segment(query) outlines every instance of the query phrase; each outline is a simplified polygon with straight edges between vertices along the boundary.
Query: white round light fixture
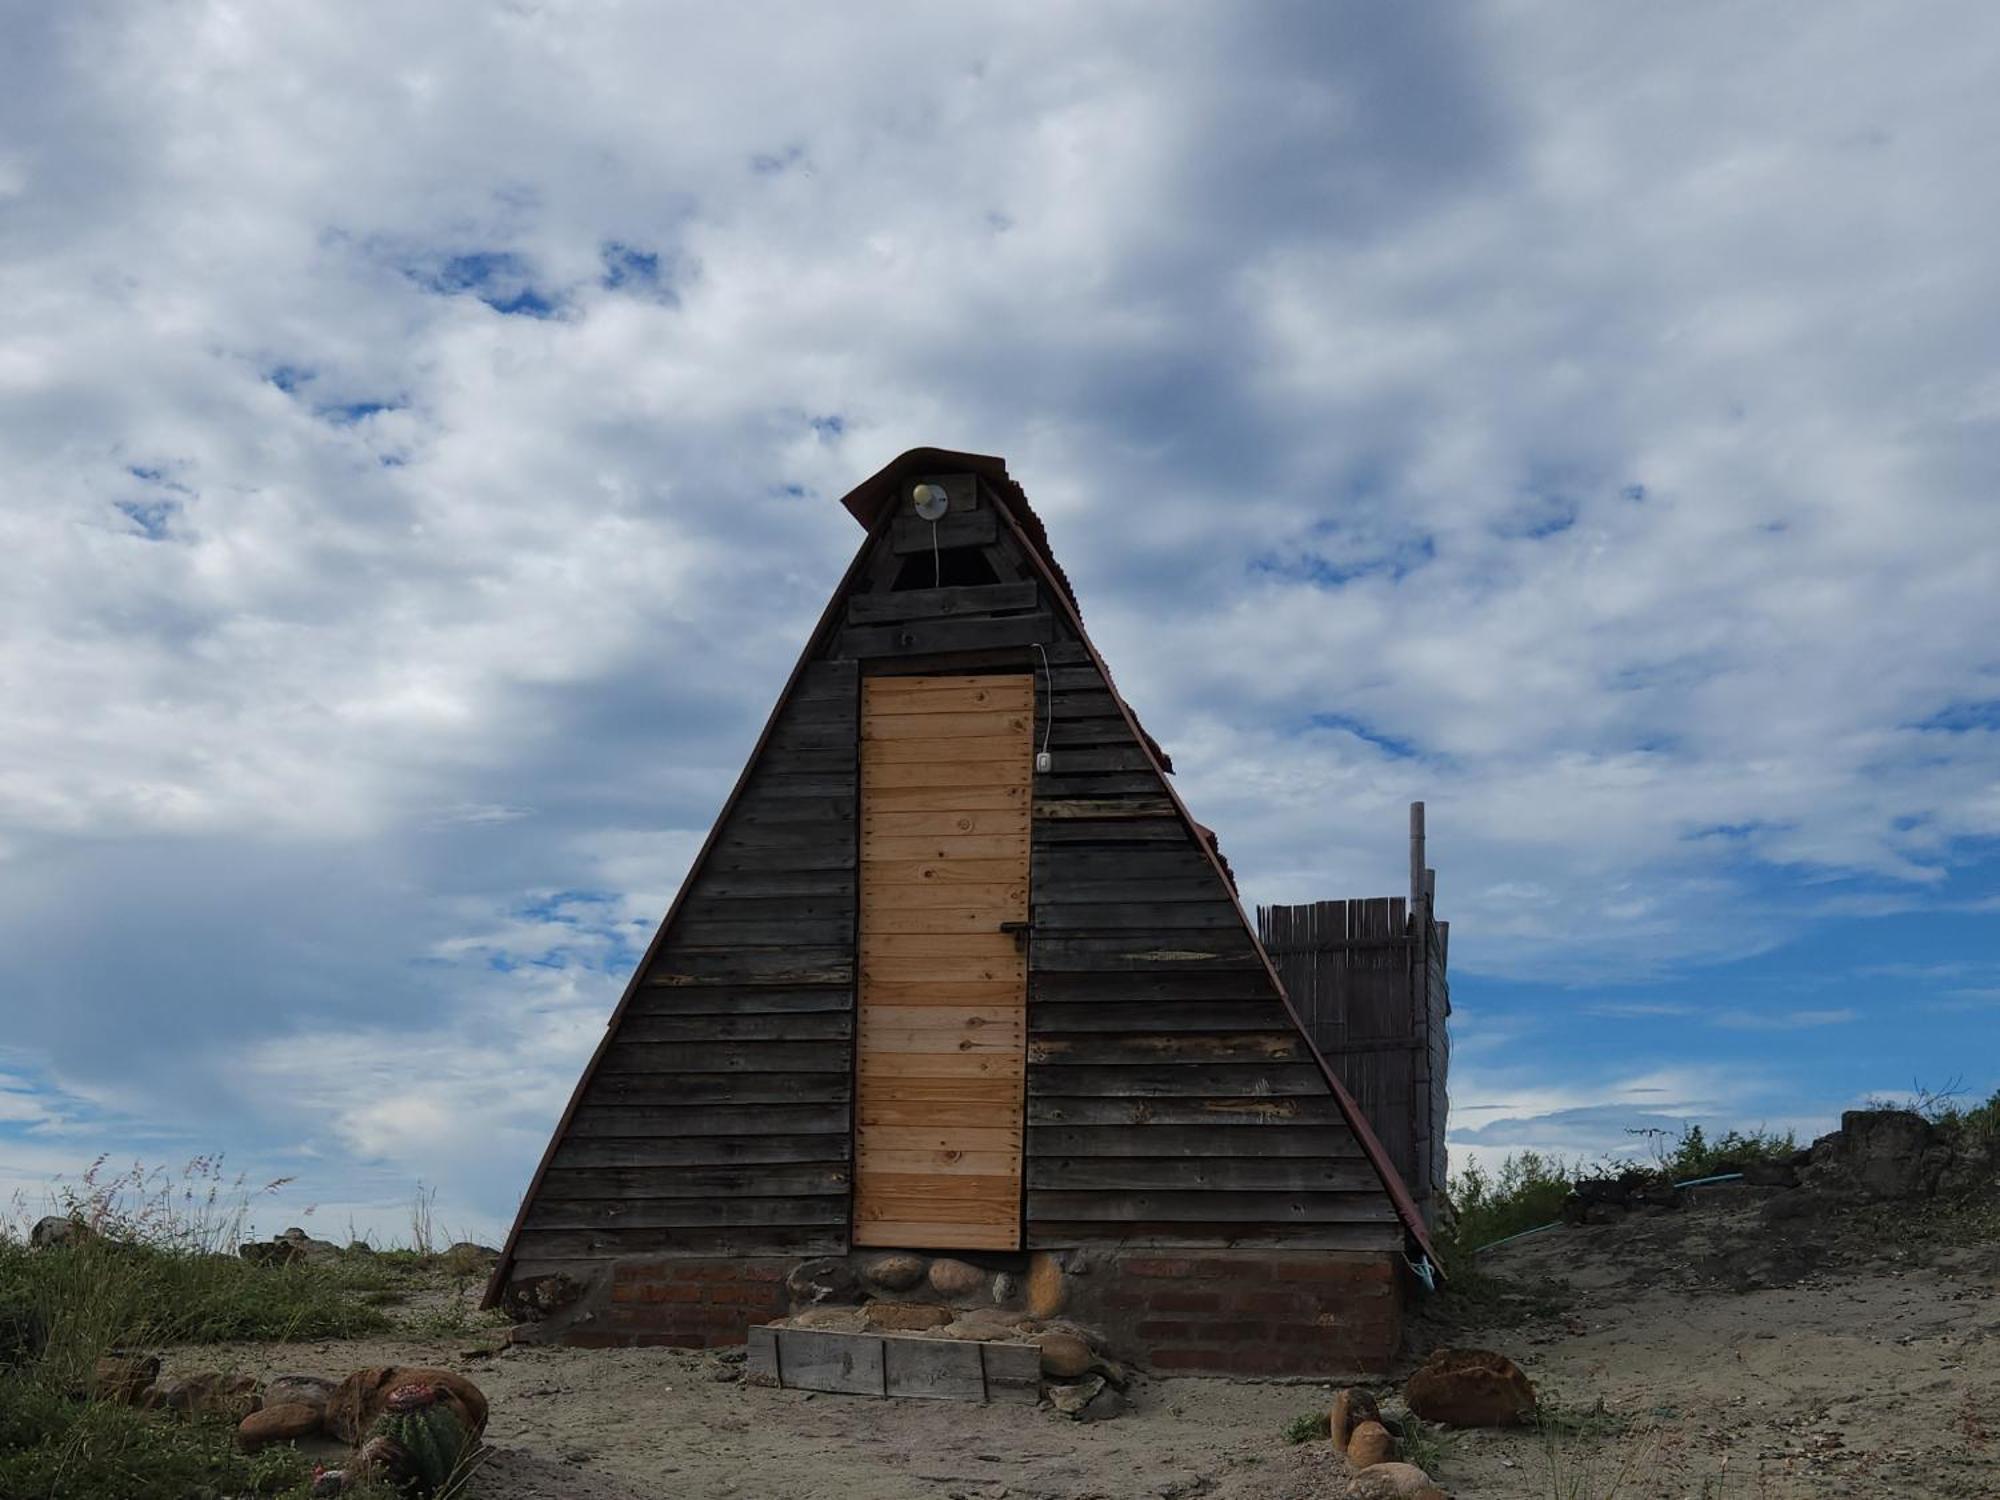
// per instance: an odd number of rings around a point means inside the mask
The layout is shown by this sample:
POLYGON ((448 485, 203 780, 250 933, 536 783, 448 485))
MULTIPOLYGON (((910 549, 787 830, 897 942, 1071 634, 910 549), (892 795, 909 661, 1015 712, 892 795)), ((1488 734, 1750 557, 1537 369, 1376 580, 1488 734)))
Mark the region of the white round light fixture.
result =
POLYGON ((926 483, 913 486, 912 497, 916 514, 923 519, 934 522, 942 518, 948 510, 949 496, 942 486, 926 483))

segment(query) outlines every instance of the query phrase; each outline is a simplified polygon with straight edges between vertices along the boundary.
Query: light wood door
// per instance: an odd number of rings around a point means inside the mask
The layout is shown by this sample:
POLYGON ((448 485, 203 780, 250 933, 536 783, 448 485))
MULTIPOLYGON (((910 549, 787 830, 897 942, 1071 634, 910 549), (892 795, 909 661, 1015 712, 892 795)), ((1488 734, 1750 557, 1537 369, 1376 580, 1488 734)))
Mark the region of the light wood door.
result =
POLYGON ((1034 678, 1023 675, 864 678, 861 729, 861 868, 854 1244, 925 1248, 1019 1249, 1026 1048, 1026 957, 1023 945, 1003 925, 1028 920, 1034 678))

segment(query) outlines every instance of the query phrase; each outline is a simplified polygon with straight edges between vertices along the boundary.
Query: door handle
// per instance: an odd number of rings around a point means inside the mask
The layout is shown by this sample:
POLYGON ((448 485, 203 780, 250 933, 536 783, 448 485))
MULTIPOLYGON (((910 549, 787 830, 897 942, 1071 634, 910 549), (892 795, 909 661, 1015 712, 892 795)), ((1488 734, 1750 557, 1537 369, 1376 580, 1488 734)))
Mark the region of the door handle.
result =
POLYGON ((1034 924, 1030 921, 1004 921, 997 925, 999 931, 1013 935, 1019 948, 1025 952, 1034 924))

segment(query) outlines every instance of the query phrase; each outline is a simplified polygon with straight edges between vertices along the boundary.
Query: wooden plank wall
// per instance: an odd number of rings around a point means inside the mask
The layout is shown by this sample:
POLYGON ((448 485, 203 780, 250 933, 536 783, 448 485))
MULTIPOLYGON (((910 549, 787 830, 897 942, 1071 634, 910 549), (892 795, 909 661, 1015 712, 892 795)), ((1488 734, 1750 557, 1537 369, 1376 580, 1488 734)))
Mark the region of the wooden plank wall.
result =
POLYGON ((854 1244, 929 1248, 1019 1249, 1026 1016, 1026 958, 1017 936, 1006 928, 1028 918, 1032 677, 1016 674, 869 677, 863 681, 861 879, 854 1244))
POLYGON ((1446 983, 1443 928, 1426 907, 1413 927, 1404 898, 1375 898, 1259 908, 1259 933, 1313 1039, 1355 1097, 1421 1209, 1429 1216, 1444 1183, 1448 990, 1446 983))
POLYGON ((530 1207, 517 1250, 518 1276, 548 1264, 637 1253, 739 1254, 824 1253, 846 1249, 849 1210, 857 813, 858 672, 853 662, 811 663, 785 707, 645 975, 530 1207))

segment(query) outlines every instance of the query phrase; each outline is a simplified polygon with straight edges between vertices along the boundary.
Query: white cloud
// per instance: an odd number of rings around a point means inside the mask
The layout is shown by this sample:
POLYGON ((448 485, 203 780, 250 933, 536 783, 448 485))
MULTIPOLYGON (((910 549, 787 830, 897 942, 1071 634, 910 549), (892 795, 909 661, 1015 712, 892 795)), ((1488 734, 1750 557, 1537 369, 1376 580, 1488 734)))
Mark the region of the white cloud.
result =
POLYGON ((2000 402, 1989 366, 1995 122, 1982 8, 1940 6, 1926 24, 1859 4, 1822 8, 1810 29, 1689 7, 1613 16, 1500 4, 1442 21, 1417 11, 1010 6, 701 10, 103 3, 24 18, 1 70, 0 548, 18 563, 0 597, 0 940, 26 1004, 20 1044, 152 1111, 191 1094, 189 1128, 257 1131, 432 1174, 496 1124, 517 1177, 533 1113, 564 1092, 621 945, 644 942, 857 535, 830 499, 901 448, 927 441, 1005 453, 1041 507, 1101 644, 1256 899, 1376 894, 1400 888, 1402 804, 1425 798, 1460 973, 1625 980, 1768 949, 1822 921, 1968 904, 1950 876, 2000 831, 1994 727, 1944 710, 2000 700, 2000 402), (489 962, 560 951, 574 990, 525 998, 489 962), (384 1029, 396 1011, 422 1014, 420 1058, 384 1029), (433 1080, 441 1036, 478 1039, 433 1080), (316 1083, 307 1056, 354 1072, 316 1083))

